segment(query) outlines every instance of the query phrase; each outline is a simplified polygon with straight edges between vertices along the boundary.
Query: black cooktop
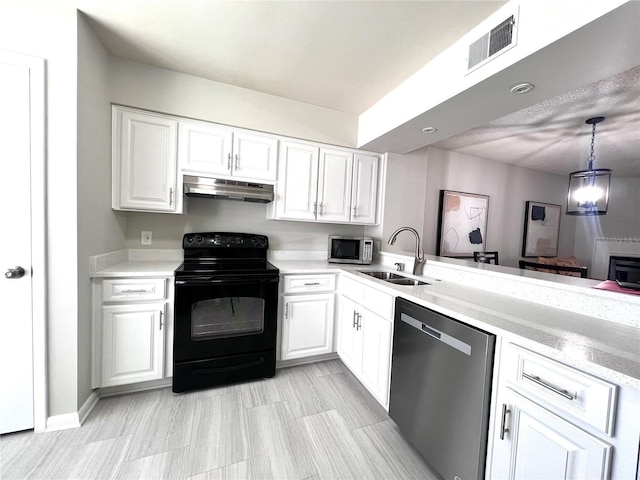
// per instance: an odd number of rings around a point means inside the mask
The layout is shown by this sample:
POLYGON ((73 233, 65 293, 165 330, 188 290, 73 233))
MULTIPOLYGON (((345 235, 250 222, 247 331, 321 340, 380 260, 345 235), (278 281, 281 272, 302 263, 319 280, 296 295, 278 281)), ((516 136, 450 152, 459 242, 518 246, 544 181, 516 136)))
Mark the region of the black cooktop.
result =
POLYGON ((175 272, 176 276, 199 274, 214 274, 218 275, 229 274, 270 274, 277 275, 280 271, 267 261, 268 239, 265 235, 242 233, 220 232, 186 233, 183 238, 184 262, 175 272))

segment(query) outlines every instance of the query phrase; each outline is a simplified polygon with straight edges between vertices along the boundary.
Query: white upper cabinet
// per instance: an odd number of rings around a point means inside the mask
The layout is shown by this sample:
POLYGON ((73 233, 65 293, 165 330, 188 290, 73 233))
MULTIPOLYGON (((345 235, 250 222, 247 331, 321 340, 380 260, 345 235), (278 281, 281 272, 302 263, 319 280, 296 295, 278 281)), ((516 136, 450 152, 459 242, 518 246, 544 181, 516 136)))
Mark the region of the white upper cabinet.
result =
POLYGON ((242 131, 234 131, 233 154, 233 176, 237 178, 262 180, 271 182, 275 182, 277 177, 277 161, 278 141, 275 137, 242 131))
POLYGON ((213 174, 228 175, 231 169, 233 132, 228 128, 204 122, 180 122, 179 129, 179 162, 182 173, 213 174))
POLYGON ((212 175, 242 180, 275 182, 277 173, 277 153, 278 141, 276 137, 231 128, 206 122, 186 121, 180 121, 179 134, 179 162, 182 173, 200 175, 212 175))
POLYGON ((351 205, 350 218, 352 223, 372 224, 376 223, 377 187, 378 179, 379 157, 375 155, 359 153, 354 153, 353 176, 353 184, 351 198, 351 205))
POLYGON ((176 120, 150 112, 143 112, 117 107, 113 107, 113 155, 112 208, 119 210, 127 210, 178 213, 182 213, 182 189, 177 180, 177 134, 178 124, 176 120))
POLYGON ((353 154, 349 152, 320 148, 320 159, 319 164, 317 210, 316 220, 320 222, 350 222, 350 211, 352 180, 353 154))
POLYGON ((282 141, 280 145, 277 191, 276 198, 269 211, 270 218, 286 220, 298 220, 333 223, 376 224, 377 189, 379 156, 372 154, 368 154, 342 149, 329 149, 318 144, 282 141))
POLYGON ((279 177, 276 189, 276 218, 298 220, 315 220, 318 174, 319 151, 317 147, 313 145, 283 141, 280 145, 279 166, 279 177))

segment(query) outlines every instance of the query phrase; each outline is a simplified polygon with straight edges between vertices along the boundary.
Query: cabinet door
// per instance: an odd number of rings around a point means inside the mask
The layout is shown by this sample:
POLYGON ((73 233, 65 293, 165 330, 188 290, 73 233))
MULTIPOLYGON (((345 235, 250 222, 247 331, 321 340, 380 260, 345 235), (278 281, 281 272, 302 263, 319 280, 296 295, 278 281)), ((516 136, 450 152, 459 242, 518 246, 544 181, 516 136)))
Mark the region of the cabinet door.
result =
POLYGON ((365 311, 361 308, 360 310, 365 312, 362 322, 362 355, 361 378, 370 391, 376 396, 383 406, 388 406, 389 390, 390 364, 392 329, 390 321, 383 318, 369 311, 365 311))
POLYGON ((233 175, 239 179, 272 181, 276 181, 277 171, 277 150, 278 142, 276 138, 270 136, 254 134, 241 131, 235 131, 234 135, 233 156, 233 175))
POLYGON ((338 343, 337 352, 341 359, 354 373, 359 374, 362 357, 362 348, 361 319, 358 318, 358 305, 346 297, 342 296, 338 326, 339 330, 337 339, 338 343))
POLYGON ((379 157, 375 155, 370 155, 354 153, 353 180, 353 184, 351 200, 351 220, 353 223, 366 224, 376 224, 377 192, 378 170, 379 157))
POLYGON ((287 295, 283 297, 283 311, 282 356, 283 360, 298 358, 329 353, 333 352, 333 328, 334 294, 315 294, 313 295, 287 295))
MULTIPOLYGON (((567 421, 543 408, 508 388, 503 388, 499 405, 505 405, 508 410, 504 416, 505 431, 504 439, 500 439, 500 425, 497 425, 491 464, 491 478, 512 479, 594 479, 603 480, 609 478, 612 447, 567 421)), ((502 422, 502 415, 496 415, 496 422, 502 422)))
POLYGON ((163 377, 164 327, 165 303, 102 306, 102 353, 101 386, 105 387, 158 379, 163 377))
POLYGON ((180 122, 179 129, 179 163, 182 173, 231 175, 232 161, 232 130, 221 126, 200 122, 180 122))
POLYGON ((276 190, 276 218, 296 220, 315 220, 315 216, 318 174, 318 148, 310 145, 288 142, 281 142, 279 157, 279 177, 276 190))
POLYGON ((351 189, 353 157, 352 153, 321 148, 320 153, 318 184, 318 209, 317 220, 324 222, 350 222, 351 189))
POLYGON ((113 185, 112 208, 117 209, 181 213, 181 196, 177 188, 177 121, 157 115, 136 112, 114 108, 113 185))

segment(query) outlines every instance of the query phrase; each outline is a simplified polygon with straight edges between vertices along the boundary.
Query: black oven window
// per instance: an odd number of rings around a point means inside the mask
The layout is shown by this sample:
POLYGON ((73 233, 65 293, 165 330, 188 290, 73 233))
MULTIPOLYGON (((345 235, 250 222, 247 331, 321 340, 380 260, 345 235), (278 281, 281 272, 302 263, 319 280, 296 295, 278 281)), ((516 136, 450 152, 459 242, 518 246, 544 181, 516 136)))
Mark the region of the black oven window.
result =
POLYGON ((340 259, 353 259, 357 260, 359 257, 359 240, 348 240, 343 239, 339 240, 334 240, 332 243, 332 257, 340 259))
POLYGON ((262 298, 246 297, 224 297, 222 298, 210 299, 197 302, 192 305, 191 318, 191 333, 193 341, 263 333, 264 327, 264 314, 265 302, 262 298))

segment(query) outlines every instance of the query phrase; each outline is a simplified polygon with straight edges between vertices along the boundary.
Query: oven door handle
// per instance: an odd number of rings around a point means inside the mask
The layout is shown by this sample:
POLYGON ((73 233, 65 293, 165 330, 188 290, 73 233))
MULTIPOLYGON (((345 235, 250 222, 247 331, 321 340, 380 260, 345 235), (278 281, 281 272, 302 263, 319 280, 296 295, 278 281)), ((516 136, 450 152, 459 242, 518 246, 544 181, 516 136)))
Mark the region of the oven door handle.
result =
POLYGON ((195 277, 190 277, 187 279, 176 279, 174 284, 189 286, 212 284, 219 285, 230 285, 265 283, 276 283, 279 281, 279 277, 268 276, 231 276, 222 278, 213 276, 197 276, 195 277))

